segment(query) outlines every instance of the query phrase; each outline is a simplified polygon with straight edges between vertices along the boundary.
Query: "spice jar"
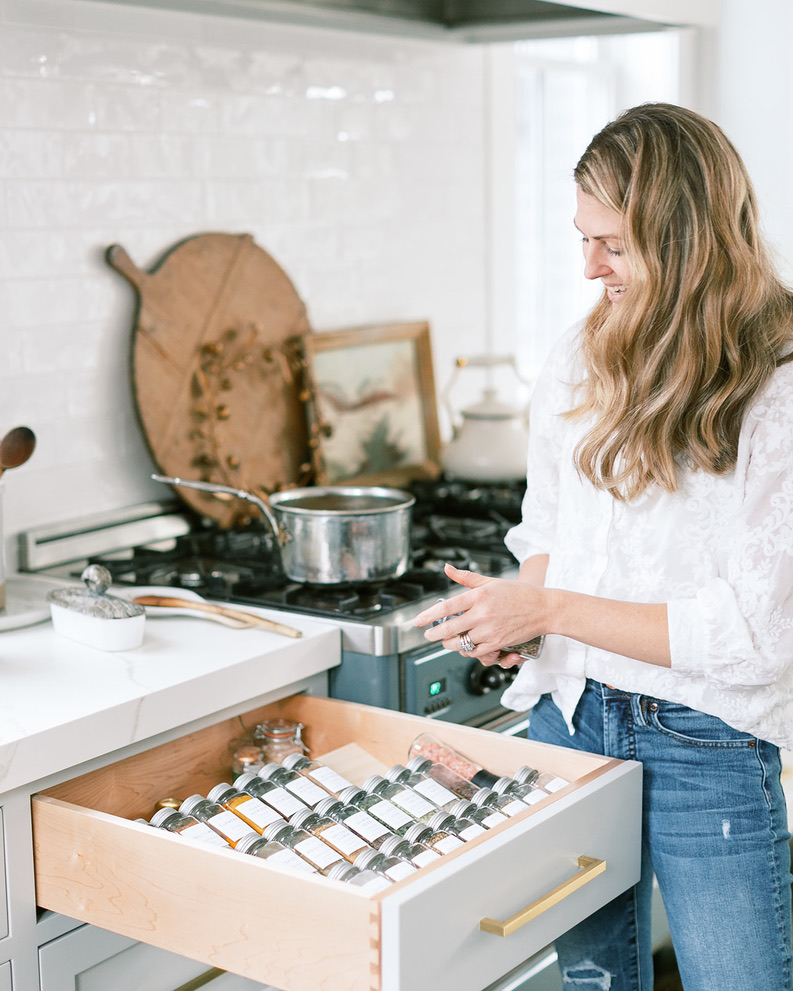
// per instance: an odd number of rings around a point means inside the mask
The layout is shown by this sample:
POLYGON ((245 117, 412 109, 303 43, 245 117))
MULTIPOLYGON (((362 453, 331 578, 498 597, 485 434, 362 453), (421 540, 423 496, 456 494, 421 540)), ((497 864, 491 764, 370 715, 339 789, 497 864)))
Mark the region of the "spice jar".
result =
POLYGON ((226 783, 220 783, 211 789, 207 796, 210 801, 214 801, 239 817, 260 835, 266 826, 283 818, 276 810, 259 799, 226 783))
POLYGON ((485 833, 486 828, 472 820, 464 817, 455 817, 441 810, 430 821, 428 825, 435 830, 443 830, 452 834, 465 842, 485 833))
POLYGON ((308 807, 300 799, 271 781, 264 780, 257 774, 245 773, 235 780, 234 787, 249 794, 275 809, 284 819, 288 819, 293 814, 308 807))
POLYGON ((242 744, 234 751, 232 763, 232 775, 235 778, 244 773, 256 773, 265 765, 260 747, 254 744, 242 744))
POLYGON ((226 840, 234 848, 239 840, 252 831, 249 825, 241 819, 218 804, 198 794, 189 797, 182 802, 179 811, 193 816, 203 822, 226 840))
POLYGON ((248 854, 268 861, 268 865, 288 870, 306 873, 317 873, 316 868, 280 842, 252 833, 239 841, 236 848, 237 852, 248 854))
POLYGON ((369 869, 379 874, 384 875, 393 881, 398 881, 415 873, 418 868, 409 862, 403 861, 396 857, 387 857, 381 852, 370 849, 363 852, 356 858, 354 866, 363 869, 369 869))
POLYGON ((512 778, 502 777, 494 784, 493 789, 497 794, 504 795, 520 800, 526 805, 531 806, 548 797, 548 793, 540 788, 534 783, 519 783, 512 778))
POLYGON ((437 807, 405 785, 388 781, 380 775, 373 775, 363 783, 363 790, 369 794, 373 794, 390 801, 416 821, 426 822, 438 811, 437 807))
POLYGON ((361 869, 343 861, 330 868, 327 878, 341 881, 361 887, 363 891, 375 892, 383 890, 394 883, 392 879, 368 869, 361 869))
POLYGON ((201 845, 208 845, 228 849, 230 845, 222 836, 205 824, 194 817, 170 808, 163 808, 154 813, 150 821, 151 825, 177 834, 187 841, 197 843, 201 845))
POLYGON ((487 829, 508 821, 509 817, 496 809, 485 806, 479 807, 472 802, 461 800, 449 810, 449 814, 456 817, 462 817, 472 820, 487 829))
POLYGON ((347 787, 353 787, 352 783, 331 768, 317 760, 313 760, 303 754, 293 753, 284 758, 282 762, 282 767, 298 772, 326 790, 330 795, 337 795, 347 787))
POLYGON ((533 769, 527 766, 521 766, 513 777, 519 784, 533 780, 536 786, 551 794, 561 789, 570 783, 568 780, 548 772, 537 772, 533 769))
POLYGON ((369 795, 364 790, 353 787, 346 789, 340 794, 339 799, 346 804, 351 804, 376 819, 397 835, 403 835, 409 827, 415 824, 415 820, 406 813, 389 801, 373 794, 369 795))
POLYGON ((351 864, 361 851, 372 848, 357 834, 327 815, 321 815, 311 810, 305 810, 294 815, 289 822, 293 827, 303 829, 320 839, 335 850, 351 864))
POLYGON ((387 772, 386 776, 389 781, 403 784, 411 788, 429 801, 439 809, 446 809, 459 800, 458 796, 426 772, 433 766, 426 758, 418 758, 410 761, 411 767, 405 767, 399 764, 395 765, 387 772))
POLYGON ((487 807, 491 809, 495 809, 507 816, 511 817, 526 810, 529 806, 520 800, 508 795, 500 795, 492 789, 483 788, 474 796, 473 803, 480 807, 487 807))
POLYGON ((258 776, 265 781, 270 781, 283 788, 296 797, 306 806, 313 808, 328 797, 328 792, 308 778, 298 772, 272 762, 267 764, 258 772, 258 776))
POLYGON ((425 774, 459 798, 470 800, 479 787, 442 763, 434 763, 424 756, 417 756, 410 759, 406 765, 408 770, 425 774))
POLYGON ((260 746, 264 762, 280 763, 288 754, 295 753, 305 754, 305 747, 302 741, 303 724, 283 717, 265 721, 255 727, 253 734, 254 741, 260 746))
MULTIPOLYGON (((383 842, 388 838, 396 835, 386 825, 353 804, 345 803, 338 799, 330 797, 317 806, 315 811, 320 815, 327 816, 344 825, 355 833, 375 849, 379 849, 383 842)), ((358 791, 353 786, 353 792, 358 791)))
POLYGON ((412 843, 403 837, 393 836, 384 842, 380 848, 380 852, 387 856, 397 857, 411 863, 418 868, 422 867, 440 858, 440 853, 420 843, 412 843))
POLYGON ((343 862, 341 855, 331 847, 304 829, 296 828, 287 823, 275 824, 267 827, 263 835, 267 839, 275 840, 292 850, 315 868, 319 873, 326 875, 332 866, 339 862, 343 862))
POLYGON ((442 854, 448 853, 464 845, 464 841, 445 830, 439 829, 421 823, 417 823, 408 830, 404 837, 411 842, 418 842, 442 854))
POLYGON ((487 771, 480 765, 445 743, 428 733, 421 733, 412 743, 409 750, 409 757, 422 756, 434 763, 442 764, 454 771, 463 778, 471 782, 478 787, 492 787, 499 776, 487 771))

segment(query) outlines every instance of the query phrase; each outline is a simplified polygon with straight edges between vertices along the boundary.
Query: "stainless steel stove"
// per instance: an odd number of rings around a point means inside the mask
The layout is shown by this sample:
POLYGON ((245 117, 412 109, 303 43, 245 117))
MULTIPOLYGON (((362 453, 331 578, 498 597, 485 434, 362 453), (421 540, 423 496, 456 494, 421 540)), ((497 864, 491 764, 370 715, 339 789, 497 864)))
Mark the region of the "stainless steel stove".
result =
POLYGON ((330 691, 334 697, 437 718, 515 732, 525 721, 499 705, 500 693, 517 671, 486 667, 457 653, 428 645, 412 620, 423 607, 457 589, 442 572, 445 561, 484 574, 514 574, 517 565, 502 543, 505 532, 519 517, 523 486, 515 484, 478 486, 441 480, 413 483, 409 488, 417 499, 413 511, 410 567, 404 575, 381 583, 352 586, 313 586, 291 583, 283 573, 271 531, 263 522, 225 531, 178 503, 151 503, 69 524, 38 528, 20 535, 20 570, 77 579, 86 563, 101 563, 110 570, 115 586, 165 586, 188 589, 210 600, 256 606, 321 617, 337 624, 342 634, 342 664, 331 672, 330 691))

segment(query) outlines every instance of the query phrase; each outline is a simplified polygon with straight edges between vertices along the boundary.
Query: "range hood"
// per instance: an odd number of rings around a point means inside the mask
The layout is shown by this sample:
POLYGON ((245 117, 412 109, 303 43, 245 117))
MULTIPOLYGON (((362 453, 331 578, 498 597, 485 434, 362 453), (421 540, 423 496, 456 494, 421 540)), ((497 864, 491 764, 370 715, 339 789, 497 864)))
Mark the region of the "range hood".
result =
POLYGON ((652 31, 672 27, 716 24, 720 0, 570 0, 560 3, 543 0, 116 0, 122 3, 319 27, 470 42, 493 42, 532 38, 652 31))

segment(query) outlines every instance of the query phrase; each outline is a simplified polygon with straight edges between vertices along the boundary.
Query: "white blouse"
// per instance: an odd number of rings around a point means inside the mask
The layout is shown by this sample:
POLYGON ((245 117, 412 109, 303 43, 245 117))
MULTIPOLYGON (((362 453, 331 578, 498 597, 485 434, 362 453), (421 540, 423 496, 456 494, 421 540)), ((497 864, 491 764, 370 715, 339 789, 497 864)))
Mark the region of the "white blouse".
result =
POLYGON ((564 337, 549 359, 532 398, 527 490, 520 523, 507 533, 505 544, 520 563, 534 554, 550 555, 545 585, 618 600, 667 603, 672 668, 666 668, 597 649, 560 636, 548 635, 540 659, 525 662, 501 701, 515 710, 529 709, 543 693, 552 693, 573 734, 572 718, 587 677, 628 691, 680 703, 719 717, 734 728, 786 748, 793 748, 793 362, 778 368, 744 417, 735 470, 721 477, 694 470, 681 472, 678 491, 671 494, 655 489, 629 503, 619 502, 578 476, 573 464, 573 450, 585 427, 558 415, 574 406, 570 385, 581 378, 575 366, 579 326, 564 337))

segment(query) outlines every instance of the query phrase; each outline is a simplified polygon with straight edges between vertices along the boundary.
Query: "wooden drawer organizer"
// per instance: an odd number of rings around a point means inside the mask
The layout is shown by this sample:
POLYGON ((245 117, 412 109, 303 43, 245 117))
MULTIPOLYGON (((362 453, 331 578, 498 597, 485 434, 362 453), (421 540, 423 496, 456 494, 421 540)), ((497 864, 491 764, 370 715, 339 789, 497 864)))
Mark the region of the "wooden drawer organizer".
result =
POLYGON ((511 774, 523 763, 554 772, 572 782, 561 791, 382 892, 369 896, 344 883, 278 871, 249 856, 186 844, 175 836, 129 820, 150 816, 158 799, 202 792, 229 776, 228 742, 241 733, 235 718, 85 774, 32 797, 37 896, 39 906, 290 991, 480 991, 639 879, 640 850, 641 765, 542 745, 489 732, 355 704, 301 695, 285 699, 242 717, 246 727, 276 714, 302 721, 311 755, 316 758, 354 742, 385 766, 406 762, 409 745, 419 732, 430 731, 497 774, 511 774), (505 923, 506 938, 481 928, 483 918, 505 923))

